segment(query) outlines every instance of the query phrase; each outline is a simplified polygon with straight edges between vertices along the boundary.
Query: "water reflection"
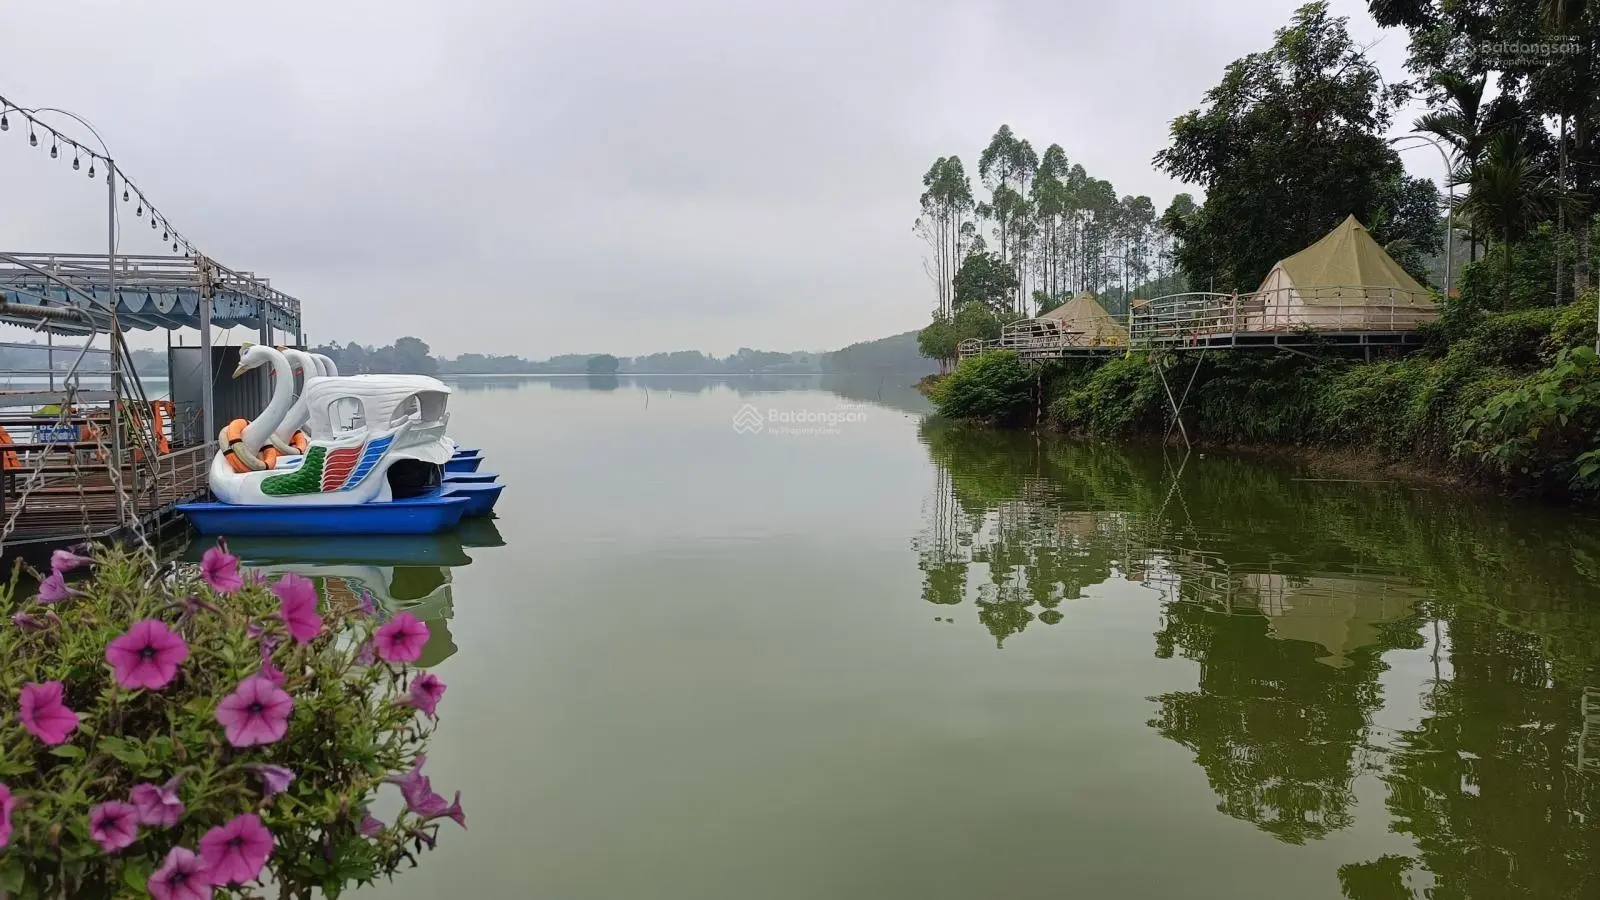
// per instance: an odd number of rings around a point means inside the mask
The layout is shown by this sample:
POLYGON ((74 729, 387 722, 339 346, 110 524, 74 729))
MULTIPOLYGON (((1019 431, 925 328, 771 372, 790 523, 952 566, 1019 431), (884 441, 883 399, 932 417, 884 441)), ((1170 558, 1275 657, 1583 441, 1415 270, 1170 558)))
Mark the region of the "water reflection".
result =
POLYGON ((1290 844, 1302 844, 1353 828, 1406 836, 1412 850, 1351 861, 1330 875, 1349 899, 1600 896, 1600 531, 1592 519, 1386 484, 1312 480, 1301 470, 1221 459, 1176 460, 1104 447, 964 430, 929 421, 920 432, 939 475, 916 546, 925 599, 947 613, 970 603, 998 647, 1063 621, 1062 608, 1087 593, 1127 581, 1156 592, 1160 613, 1151 648, 1158 659, 1189 663, 1196 682, 1149 698, 1151 731, 1191 752, 1217 799, 1217 810, 1290 844), (1382 807, 1358 803, 1358 796, 1382 797, 1382 807))
POLYGON ((919 415, 932 412, 932 404, 915 387, 918 376, 910 373, 860 373, 825 375, 516 375, 492 376, 448 376, 447 381, 456 390, 467 393, 523 389, 537 385, 563 391, 612 391, 624 388, 666 394, 698 394, 726 388, 745 398, 774 393, 808 390, 825 391, 855 403, 873 403, 919 415))
MULTIPOLYGON (((426 536, 353 537, 237 537, 228 540, 228 549, 240 558, 242 565, 271 579, 289 571, 311 579, 323 604, 348 608, 359 604, 365 596, 388 615, 405 610, 429 625, 430 637, 418 665, 434 666, 453 655, 457 649, 448 625, 454 610, 454 569, 473 562, 465 549, 505 545, 492 518, 467 520, 457 533, 426 536)), ((182 558, 197 562, 210 542, 196 540, 183 550, 182 558)))

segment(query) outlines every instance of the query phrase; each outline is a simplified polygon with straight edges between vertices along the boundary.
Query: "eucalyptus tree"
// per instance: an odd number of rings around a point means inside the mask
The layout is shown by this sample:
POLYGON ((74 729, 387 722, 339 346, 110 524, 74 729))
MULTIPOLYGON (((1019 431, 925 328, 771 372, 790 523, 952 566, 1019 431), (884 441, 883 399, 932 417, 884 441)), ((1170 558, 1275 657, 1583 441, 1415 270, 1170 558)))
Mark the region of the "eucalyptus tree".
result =
POLYGON ((938 300, 936 317, 947 318, 954 313, 954 277, 970 246, 974 232, 974 200, 970 181, 958 155, 937 159, 922 179, 925 190, 921 196, 921 212, 914 224, 914 230, 930 246, 931 258, 925 259, 925 266, 937 289, 938 300))
POLYGON ((1021 309, 1021 273, 1026 251, 1017 239, 1021 222, 1028 215, 1029 206, 1025 193, 1039 165, 1039 158, 1028 141, 1015 135, 1008 125, 1002 124, 981 154, 979 160, 979 176, 990 191, 990 199, 978 208, 981 214, 993 220, 1001 260, 1012 265, 1018 276, 1018 285, 1015 303, 1017 310, 1021 309))

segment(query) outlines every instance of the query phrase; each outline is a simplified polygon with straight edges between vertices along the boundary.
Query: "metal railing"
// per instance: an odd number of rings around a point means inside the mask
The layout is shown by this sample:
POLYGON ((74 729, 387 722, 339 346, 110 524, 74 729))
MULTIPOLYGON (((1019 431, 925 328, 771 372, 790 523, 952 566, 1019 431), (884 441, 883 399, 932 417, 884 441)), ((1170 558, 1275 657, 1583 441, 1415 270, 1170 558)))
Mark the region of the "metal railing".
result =
POLYGON ((957 349, 960 358, 965 358, 993 350, 1011 350, 1026 359, 1058 358, 1075 354, 1092 355, 1127 349, 1127 341, 1119 334, 1096 334, 1073 328, 1055 320, 1030 319, 1009 324, 1003 327, 1001 337, 993 340, 968 339, 959 343, 957 349))
POLYGON ((1303 289, 1284 287, 1244 294, 1188 293, 1158 298, 1133 307, 1130 314, 1130 340, 1135 347, 1183 343, 1191 339, 1216 335, 1279 334, 1294 332, 1352 333, 1407 332, 1438 318, 1432 293, 1389 287, 1365 286, 1333 286, 1303 289))

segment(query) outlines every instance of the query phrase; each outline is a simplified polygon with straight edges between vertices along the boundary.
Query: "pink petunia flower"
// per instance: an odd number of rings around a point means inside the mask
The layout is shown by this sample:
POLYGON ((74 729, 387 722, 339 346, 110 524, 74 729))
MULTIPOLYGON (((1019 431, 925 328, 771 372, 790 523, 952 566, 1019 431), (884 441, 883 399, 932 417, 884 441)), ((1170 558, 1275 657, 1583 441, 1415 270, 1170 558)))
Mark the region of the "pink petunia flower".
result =
POLYGON ((376 608, 373 596, 369 591, 363 589, 360 593, 357 610, 359 614, 366 616, 370 616, 376 613, 376 608))
POLYGON ((240 589, 244 585, 239 570, 238 558, 228 553, 221 545, 206 550, 202 557, 201 570, 202 578, 207 585, 220 594, 230 594, 240 589))
POLYGON ((68 550, 59 549, 52 552, 51 567, 54 572, 63 573, 73 570, 81 566, 94 564, 91 557, 81 556, 68 550))
POLYGON ((14 625, 21 630, 26 631, 37 631, 44 630, 47 626, 46 622, 26 612, 18 612, 13 615, 11 620, 14 625))
POLYGON ((182 638, 170 630, 165 623, 155 619, 145 619, 135 623, 126 633, 109 642, 104 655, 113 668, 114 677, 119 686, 129 690, 141 688, 160 690, 170 683, 177 673, 178 666, 189 657, 189 648, 182 638))
POLYGON ((403 612, 395 616, 379 628, 375 634, 376 651, 379 658, 389 663, 412 663, 420 657, 429 637, 429 628, 409 613, 403 612))
POLYGON ((227 739, 233 747, 245 747, 276 742, 285 735, 294 700, 285 692, 265 677, 251 676, 240 683, 236 689, 219 703, 215 715, 217 721, 224 726, 227 739))
POLYGON ((78 727, 79 719, 75 712, 65 706, 63 699, 64 687, 59 680, 41 683, 29 683, 24 686, 20 694, 19 716, 26 730, 48 745, 57 745, 65 741, 68 735, 78 727))
POLYGON ((0 849, 8 845, 12 830, 11 816, 16 802, 8 786, 0 783, 0 849))
POLYGON ((414 759, 413 766, 406 774, 397 776, 393 775, 387 776, 381 780, 385 783, 395 784, 400 787, 403 795, 408 797, 420 787, 426 789, 427 779, 421 774, 427 759, 426 754, 419 754, 414 759))
POLYGON ((72 593, 66 586, 64 575, 59 571, 53 571, 50 575, 41 581, 37 599, 41 604, 53 604, 65 599, 72 593))
POLYGON ((201 857, 188 849, 174 846, 169 852, 162 866, 153 873, 147 882, 147 889, 154 900, 210 900, 214 896, 212 876, 201 857))
POLYGON ((286 674, 268 659, 264 659, 256 676, 265 679, 280 688, 285 684, 286 674))
POLYGON ((408 703, 431 717, 436 717, 436 708, 447 688, 443 681, 431 673, 423 673, 413 680, 409 689, 408 703))
POLYGON ((244 768, 257 776, 262 781, 264 797, 269 797, 285 791, 295 778, 295 773, 287 768, 269 764, 257 763, 245 764, 244 768))
MULTIPOLYGON (((447 807, 440 809, 435 809, 425 814, 425 822, 440 818, 449 818, 456 822, 461 828, 466 829, 466 817, 461 804, 461 792, 456 790, 453 802, 447 807)), ((439 798, 440 804, 442 804, 442 798, 439 798)))
POLYGON ((161 828, 170 828, 178 822, 186 809, 176 793, 182 776, 169 780, 165 785, 159 786, 148 782, 137 785, 130 791, 130 800, 137 809, 139 822, 143 825, 161 828))
POLYGON ((274 847, 274 838, 255 814, 243 814, 225 824, 211 829, 200 840, 201 856, 215 884, 241 884, 257 879, 274 847))
POLYGON ((310 580, 289 572, 272 585, 271 591, 280 601, 280 615, 294 640, 302 644, 308 643, 322 632, 323 623, 316 610, 318 596, 314 585, 310 580))
POLYGON ((89 818, 89 835, 99 843, 106 853, 114 853, 132 844, 138 836, 138 811, 133 805, 119 801, 109 801, 91 808, 89 818))
POLYGON ((384 831, 386 827, 382 821, 373 816, 363 807, 360 811, 361 817, 358 827, 359 833, 366 837, 373 838, 379 837, 384 831))

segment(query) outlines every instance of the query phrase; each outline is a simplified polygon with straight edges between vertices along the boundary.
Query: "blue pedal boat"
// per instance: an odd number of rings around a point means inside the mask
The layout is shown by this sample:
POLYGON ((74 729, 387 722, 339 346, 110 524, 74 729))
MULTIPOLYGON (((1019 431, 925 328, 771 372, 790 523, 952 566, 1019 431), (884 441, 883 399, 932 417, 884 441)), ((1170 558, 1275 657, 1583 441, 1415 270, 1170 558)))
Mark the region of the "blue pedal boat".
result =
POLYGON ((413 535, 436 534, 455 529, 471 504, 473 498, 434 493, 408 499, 345 505, 265 505, 198 502, 181 504, 176 507, 202 535, 290 536, 295 535, 413 535))
POLYGON ((498 481, 498 474, 490 472, 447 472, 442 475, 442 481, 445 486, 453 484, 490 483, 498 481))
POLYGON ((482 463, 484 458, 480 456, 458 456, 450 459, 444 463, 444 472, 449 473, 469 473, 476 472, 482 463))
POLYGON ((441 489, 444 496, 464 498, 469 502, 463 516, 470 517, 489 516, 505 486, 501 484, 485 483, 452 483, 446 482, 441 489))

